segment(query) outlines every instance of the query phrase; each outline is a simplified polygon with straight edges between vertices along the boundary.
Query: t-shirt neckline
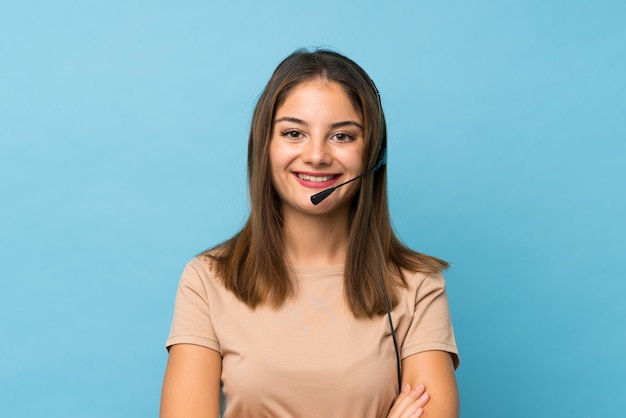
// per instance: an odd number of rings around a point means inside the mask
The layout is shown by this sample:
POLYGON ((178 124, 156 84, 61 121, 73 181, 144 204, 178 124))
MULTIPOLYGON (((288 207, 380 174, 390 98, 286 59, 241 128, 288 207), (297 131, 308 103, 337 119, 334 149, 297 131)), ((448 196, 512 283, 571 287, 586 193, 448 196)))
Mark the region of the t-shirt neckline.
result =
POLYGON ((344 264, 338 264, 336 265, 314 266, 292 266, 293 271, 298 275, 303 274, 305 275, 310 274, 343 274, 344 268, 344 264))

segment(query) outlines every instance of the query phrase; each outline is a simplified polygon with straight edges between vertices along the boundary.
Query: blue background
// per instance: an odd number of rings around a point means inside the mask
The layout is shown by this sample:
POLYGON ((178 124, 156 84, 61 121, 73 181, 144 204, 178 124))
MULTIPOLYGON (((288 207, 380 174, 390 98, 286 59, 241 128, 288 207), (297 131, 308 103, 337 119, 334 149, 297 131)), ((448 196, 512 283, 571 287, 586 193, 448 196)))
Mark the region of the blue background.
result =
POLYGON ((236 232, 248 214, 245 168, 247 132, 255 100, 279 61, 300 46, 329 46, 353 58, 369 72, 380 89, 389 124, 389 189, 394 226, 411 247, 449 260, 448 287, 462 363, 458 371, 463 417, 617 417, 626 409, 626 284, 624 279, 626 159, 626 4, 622 1, 314 1, 19 1, 0 0, 0 312, 0 416, 9 417, 156 417, 166 356, 164 348, 179 274, 190 257, 236 232))

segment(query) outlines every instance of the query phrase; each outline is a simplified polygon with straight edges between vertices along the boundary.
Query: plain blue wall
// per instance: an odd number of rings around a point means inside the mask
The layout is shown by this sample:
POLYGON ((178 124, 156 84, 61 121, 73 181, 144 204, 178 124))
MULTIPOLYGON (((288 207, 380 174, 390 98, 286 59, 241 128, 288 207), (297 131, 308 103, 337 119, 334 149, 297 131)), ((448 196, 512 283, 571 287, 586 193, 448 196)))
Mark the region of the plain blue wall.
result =
POLYGON ((626 121, 626 4, 622 1, 308 1, 19 1, 0 0, 0 327, 0 415, 4 417, 156 417, 166 356, 164 348, 179 274, 190 257, 236 232, 247 215, 245 168, 247 130, 254 102, 278 61, 300 46, 330 46, 358 61, 371 75, 381 91, 390 129, 389 186, 394 223, 401 237, 414 248, 452 261, 447 280, 462 364, 458 371, 463 417, 617 417, 626 409, 625 257, 626 121))

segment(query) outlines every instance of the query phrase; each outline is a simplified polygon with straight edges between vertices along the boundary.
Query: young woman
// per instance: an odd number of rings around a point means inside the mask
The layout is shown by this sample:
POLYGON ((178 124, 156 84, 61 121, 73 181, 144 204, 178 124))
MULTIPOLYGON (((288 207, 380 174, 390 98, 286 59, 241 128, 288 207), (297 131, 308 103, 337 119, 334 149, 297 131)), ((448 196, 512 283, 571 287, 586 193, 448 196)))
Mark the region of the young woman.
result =
POLYGON ((168 344, 169 354, 161 402, 161 417, 218 417, 220 406, 220 385, 226 399, 223 417, 459 417, 458 396, 454 372, 458 359, 442 272, 447 265, 444 261, 412 251, 399 242, 391 228, 386 193, 386 125, 378 91, 366 73, 352 60, 328 50, 299 51, 286 58, 276 69, 255 107, 248 146, 248 175, 251 209, 248 221, 236 236, 190 261, 181 277, 168 344), (311 196, 335 186, 334 192, 314 205, 311 196))

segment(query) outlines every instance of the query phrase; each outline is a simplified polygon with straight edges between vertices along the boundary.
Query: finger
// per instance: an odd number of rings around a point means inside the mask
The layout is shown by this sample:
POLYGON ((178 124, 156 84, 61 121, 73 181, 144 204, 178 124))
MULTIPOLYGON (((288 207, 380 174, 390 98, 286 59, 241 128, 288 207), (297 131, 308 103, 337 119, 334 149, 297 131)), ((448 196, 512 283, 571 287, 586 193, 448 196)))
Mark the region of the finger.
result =
POLYGON ((424 412, 422 408, 419 408, 416 410, 411 414, 406 417, 408 418, 418 418, 422 416, 423 412, 424 412))
POLYGON ((406 401, 406 399, 409 394, 411 390, 410 385, 406 384, 402 387, 402 390, 398 396, 395 400, 386 418, 399 418, 400 416, 399 414, 405 409, 408 404, 406 401))
POLYGON ((423 395, 418 398, 417 399, 412 405, 413 405, 419 408, 423 408, 428 402, 430 400, 430 396, 428 393, 424 393, 423 395))
POLYGON ((407 409, 400 415, 396 418, 417 418, 422 416, 423 412, 423 408, 411 408, 407 409))
POLYGON ((413 389, 414 394, 418 397, 422 396, 426 391, 425 386, 422 384, 420 384, 413 389))
POLYGON ((420 389, 419 385, 418 387, 414 389, 415 395, 417 398, 413 404, 419 407, 422 407, 426 405, 430 399, 430 395, 425 391, 425 387, 422 384, 420 389))
POLYGON ((425 393, 425 388, 423 385, 419 385, 415 388, 411 390, 410 385, 405 385, 401 393, 394 403, 387 418, 400 418, 416 416, 412 414, 418 413, 418 409, 422 407, 427 403, 428 399, 427 397, 423 397, 425 393))
POLYGON ((429 394, 425 390, 422 384, 413 390, 413 394, 415 399, 405 410, 404 414, 401 418, 414 418, 419 417, 424 413, 423 407, 427 404, 430 399, 429 394))
POLYGON ((423 408, 430 399, 428 393, 425 392, 425 388, 422 384, 410 391, 406 396, 401 402, 402 402, 398 410, 398 418, 412 418, 419 417, 424 413, 423 408))

